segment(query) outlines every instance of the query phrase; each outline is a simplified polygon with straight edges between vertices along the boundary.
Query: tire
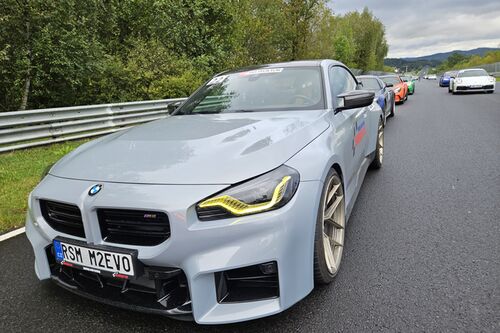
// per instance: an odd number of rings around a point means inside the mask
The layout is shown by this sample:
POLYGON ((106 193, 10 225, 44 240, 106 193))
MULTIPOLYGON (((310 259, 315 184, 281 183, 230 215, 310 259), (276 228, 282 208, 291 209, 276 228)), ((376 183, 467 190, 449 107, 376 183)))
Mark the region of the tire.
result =
POLYGON ((318 210, 318 217, 316 223, 314 246, 314 275, 315 283, 320 285, 328 284, 332 282, 339 270, 342 257, 344 242, 346 220, 345 219, 345 201, 342 181, 336 170, 332 169, 327 174, 318 210), (327 218, 328 214, 331 217, 327 218))
POLYGON ((379 121, 377 137, 377 140, 375 153, 375 157, 370 166, 373 169, 379 169, 382 167, 384 154, 384 129, 383 125, 381 121, 379 121))

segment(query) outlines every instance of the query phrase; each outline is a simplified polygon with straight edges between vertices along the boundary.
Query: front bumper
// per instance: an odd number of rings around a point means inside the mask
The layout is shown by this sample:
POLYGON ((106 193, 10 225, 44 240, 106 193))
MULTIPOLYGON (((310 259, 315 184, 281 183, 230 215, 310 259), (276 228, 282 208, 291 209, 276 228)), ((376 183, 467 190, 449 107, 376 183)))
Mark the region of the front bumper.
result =
POLYGON ((463 85, 457 84, 455 90, 458 92, 469 92, 488 91, 494 91, 495 89, 495 85, 493 82, 492 84, 473 86, 467 85, 463 85))
POLYGON ((448 87, 450 83, 450 80, 443 79, 442 81, 441 79, 439 85, 442 87, 448 87))
MULTIPOLYGON (((148 307, 138 307, 123 301, 111 300, 105 297, 93 297, 80 288, 73 288, 61 282, 51 269, 47 250, 55 237, 62 236, 94 244, 134 249, 138 250, 138 259, 144 266, 180 269, 185 277, 194 320, 201 324, 229 323, 253 319, 281 312, 307 295, 313 288, 313 246, 315 222, 322 184, 315 181, 301 182, 295 195, 289 203, 278 210, 244 217, 202 222, 198 220, 194 207, 196 202, 223 189, 225 185, 147 185, 112 183, 103 183, 103 189, 97 196, 88 196, 87 192, 94 182, 64 179, 48 175, 37 187, 30 196, 26 227, 26 232, 35 252, 35 270, 39 279, 52 279, 72 291, 109 304, 171 316, 176 314, 171 311, 153 310, 148 307), (148 209, 165 212, 169 216, 171 235, 169 239, 156 246, 137 246, 107 243, 102 239, 97 216, 97 208, 148 209), (216 275, 224 271, 267 262, 277 262, 279 282, 279 297, 238 303, 222 303, 217 300, 216 275), (85 239, 61 233, 51 228, 43 218, 39 203, 40 198, 77 205, 82 213, 85 239)), ((186 316, 186 311, 181 311, 182 316, 186 316)))
POLYGON ((401 89, 400 91, 396 93, 395 91, 395 102, 398 103, 403 101, 405 97, 405 95, 406 93, 404 89, 401 89))

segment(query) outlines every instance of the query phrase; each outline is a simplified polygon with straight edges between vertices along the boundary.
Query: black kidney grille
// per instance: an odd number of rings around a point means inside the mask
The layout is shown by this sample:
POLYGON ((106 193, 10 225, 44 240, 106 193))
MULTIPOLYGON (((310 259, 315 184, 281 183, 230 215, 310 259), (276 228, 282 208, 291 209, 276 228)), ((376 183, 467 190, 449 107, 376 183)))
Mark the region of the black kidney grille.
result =
POLYGON ((98 209, 97 211, 101 233, 103 238, 106 242, 134 245, 141 245, 148 246, 157 245, 170 238, 170 229, 168 217, 165 213, 152 211, 113 209, 98 209))
POLYGON ((40 206, 43 218, 51 227, 57 231, 68 234, 80 237, 85 237, 81 213, 78 207, 74 205, 51 201, 45 200, 40 200, 40 206))

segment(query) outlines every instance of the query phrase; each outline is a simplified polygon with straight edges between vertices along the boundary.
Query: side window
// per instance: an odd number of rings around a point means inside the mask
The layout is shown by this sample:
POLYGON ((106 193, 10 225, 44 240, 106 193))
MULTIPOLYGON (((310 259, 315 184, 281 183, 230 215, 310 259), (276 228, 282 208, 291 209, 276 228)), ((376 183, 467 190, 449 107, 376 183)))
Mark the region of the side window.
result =
POLYGON ((329 69, 329 79, 332 98, 333 99, 334 107, 338 106, 337 96, 342 93, 350 91, 355 90, 357 85, 355 80, 352 76, 347 70, 342 67, 338 66, 334 66, 329 69))

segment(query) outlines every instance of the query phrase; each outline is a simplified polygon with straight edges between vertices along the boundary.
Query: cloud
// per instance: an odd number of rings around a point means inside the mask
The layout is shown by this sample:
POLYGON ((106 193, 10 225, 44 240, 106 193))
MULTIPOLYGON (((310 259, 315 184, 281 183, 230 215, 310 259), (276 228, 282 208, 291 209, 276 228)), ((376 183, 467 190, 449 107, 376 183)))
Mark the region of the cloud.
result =
POLYGON ((500 43, 500 1, 496 0, 431 0, 409 1, 367 0, 336 0, 329 2, 329 6, 335 13, 342 14, 355 10, 361 10, 366 6, 372 11, 374 15, 382 21, 386 28, 386 35, 389 46, 389 52, 388 57, 403 57, 420 56, 440 52, 445 52, 457 49, 470 49, 478 47, 498 47, 500 43))

